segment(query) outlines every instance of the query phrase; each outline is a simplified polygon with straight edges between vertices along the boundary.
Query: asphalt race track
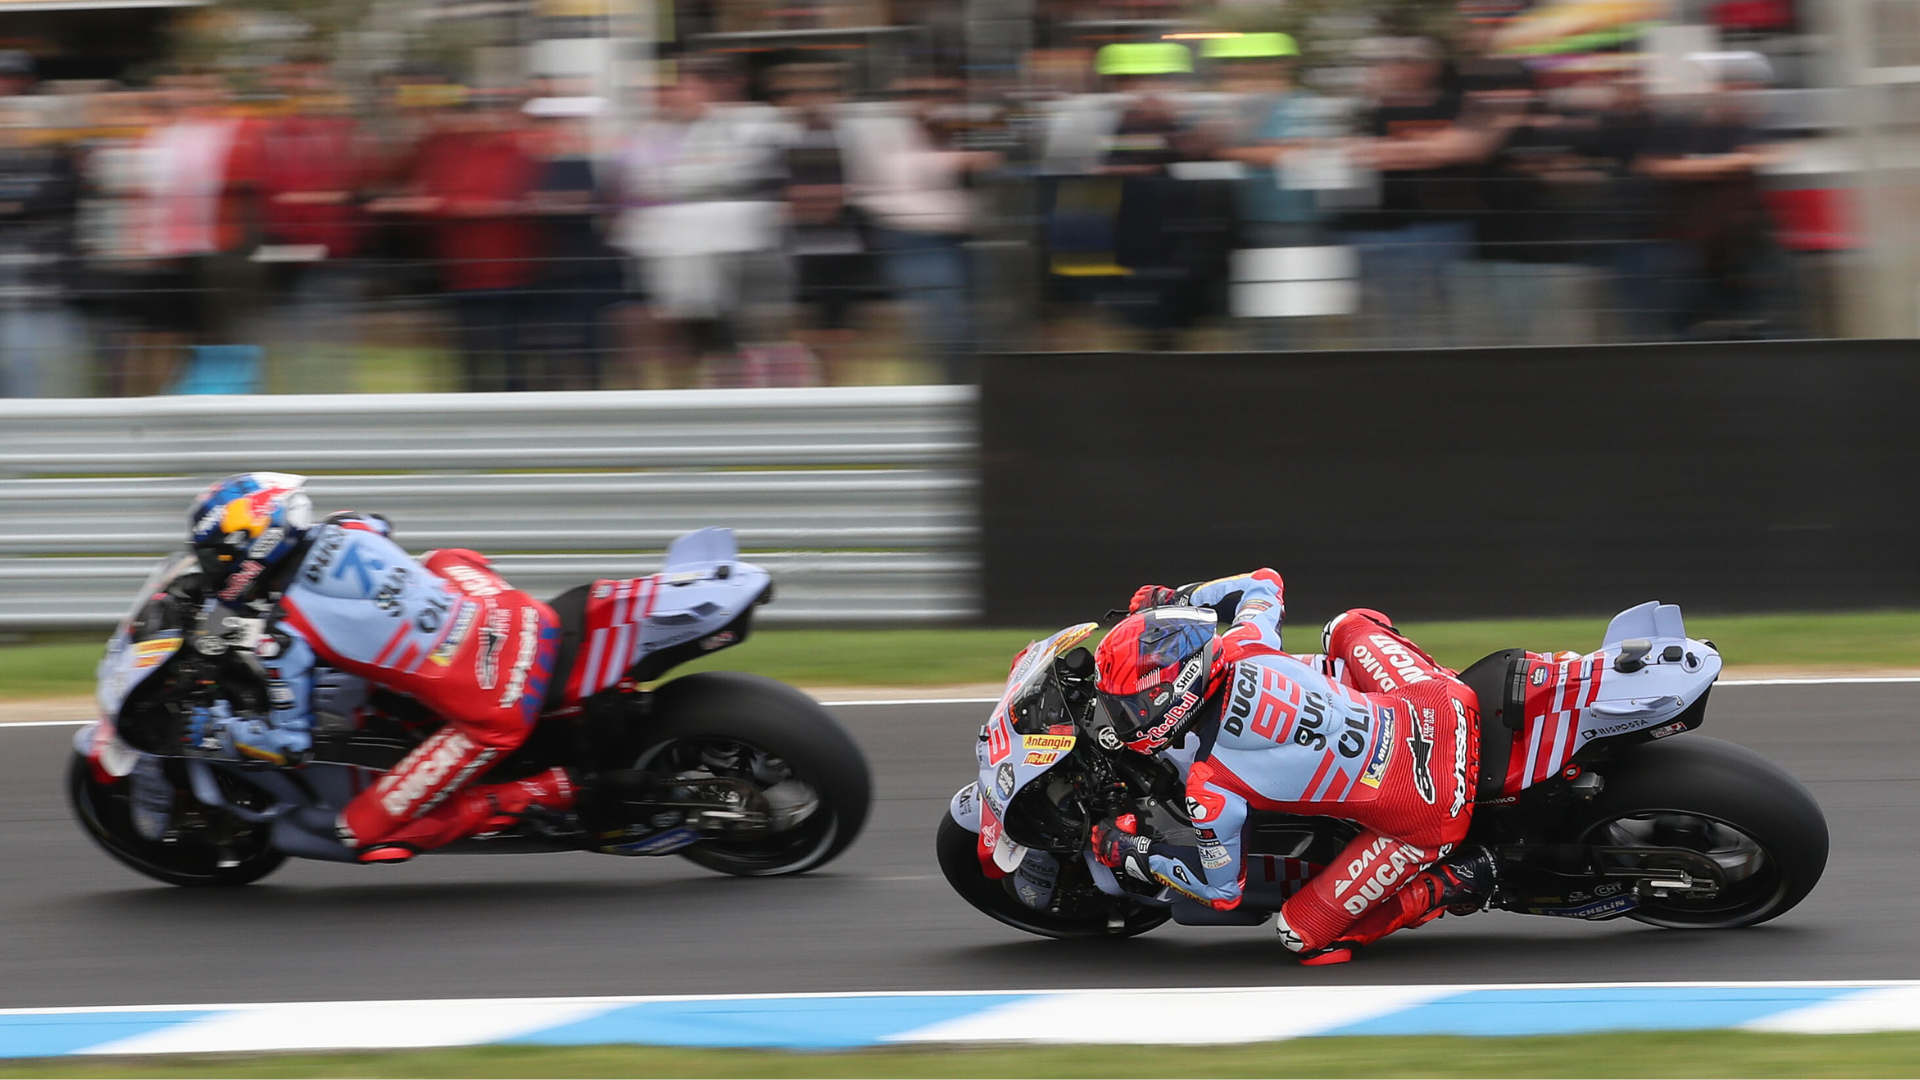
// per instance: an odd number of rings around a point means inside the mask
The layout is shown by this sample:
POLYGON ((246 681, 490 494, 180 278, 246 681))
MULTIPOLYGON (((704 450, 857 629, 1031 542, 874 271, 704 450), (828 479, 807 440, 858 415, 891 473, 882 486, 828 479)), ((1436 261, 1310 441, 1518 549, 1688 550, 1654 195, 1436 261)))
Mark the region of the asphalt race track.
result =
POLYGON ((856 706, 840 710, 870 754, 878 780, 877 805, 864 837, 838 862, 815 874, 775 880, 725 879, 678 859, 621 859, 594 855, 442 856, 390 868, 293 862, 258 886, 213 893, 153 884, 110 861, 71 822, 60 788, 73 728, 0 728, 0 1007, 453 997, 1288 984, 1916 978, 1920 967, 1920 683, 1721 687, 1704 731, 1762 751, 1802 778, 1826 809, 1834 840, 1825 880, 1800 908, 1765 927, 1729 932, 1671 932, 1624 921, 1588 924, 1500 913, 1446 919, 1384 942, 1347 967, 1308 969, 1291 964, 1265 928, 1163 928, 1131 941, 1058 943, 1025 936, 981 917, 949 891, 932 858, 931 833, 951 793, 971 775, 971 744, 985 705, 856 706))

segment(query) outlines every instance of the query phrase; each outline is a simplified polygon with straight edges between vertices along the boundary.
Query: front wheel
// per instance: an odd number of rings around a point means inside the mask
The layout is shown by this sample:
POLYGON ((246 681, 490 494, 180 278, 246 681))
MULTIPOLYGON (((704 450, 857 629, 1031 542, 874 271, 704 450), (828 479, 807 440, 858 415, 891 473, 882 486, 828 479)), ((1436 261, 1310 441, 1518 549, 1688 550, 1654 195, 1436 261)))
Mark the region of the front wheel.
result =
POLYGON ((833 715, 803 693, 775 680, 738 672, 706 672, 668 681, 655 693, 647 745, 634 768, 659 775, 725 776, 750 782, 781 819, 772 831, 736 839, 704 839, 679 853, 707 869, 740 876, 775 876, 812 870, 832 860, 854 841, 867 818, 871 800, 871 775, 859 745, 833 715))
MULTIPOLYGON (((87 759, 75 753, 70 763, 66 787, 71 807, 84 830, 111 857, 139 873, 168 884, 187 887, 230 887, 250 884, 277 869, 287 857, 268 845, 265 830, 237 829, 221 843, 212 835, 222 822, 204 821, 197 828, 176 830, 161 841, 145 840, 132 825, 128 780, 107 786, 98 782, 87 759)), ((220 813, 196 805, 195 815, 209 818, 220 813)))
POLYGON ((989 880, 976 856, 978 836, 955 821, 949 813, 943 812, 936 840, 938 862, 951 886, 974 907, 999 922, 1029 933, 1050 938, 1129 937, 1144 933, 1169 920, 1170 909, 1107 896, 1094 888, 1085 868, 1070 862, 1063 868, 1057 889, 1066 894, 1072 906, 1060 905, 1063 910, 1036 910, 1021 902, 1008 887, 1011 879, 989 880))
POLYGON ((1601 768, 1606 784, 1575 831, 1577 842, 1618 847, 1684 847, 1708 856, 1721 867, 1727 886, 1712 898, 1643 896, 1627 917, 1656 926, 1695 929, 1751 926, 1781 916, 1807 896, 1820 879, 1827 861, 1829 838, 1824 816, 1812 795, 1792 775, 1760 755, 1739 745, 1704 737, 1646 743, 1601 768))

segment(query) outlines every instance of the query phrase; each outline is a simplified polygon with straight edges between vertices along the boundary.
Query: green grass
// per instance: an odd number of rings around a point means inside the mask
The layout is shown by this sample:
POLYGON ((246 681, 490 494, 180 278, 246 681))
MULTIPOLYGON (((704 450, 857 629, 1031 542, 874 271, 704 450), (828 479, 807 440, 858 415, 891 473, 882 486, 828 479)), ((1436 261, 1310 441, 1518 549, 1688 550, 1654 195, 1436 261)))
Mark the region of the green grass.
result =
MULTIPOLYGON (((772 629, 756 632, 747 642, 681 670, 725 669, 754 671, 801 686, 937 686, 1000 681, 1016 651, 1047 630, 960 629, 772 629)), ((1920 669, 1920 612, 1704 616, 1688 620, 1689 633, 1714 639, 1729 664, 1795 668, 1920 669)), ((1510 647, 1587 650, 1598 646, 1606 617, 1535 620, 1501 620, 1407 624, 1401 628, 1443 663, 1460 669, 1489 652, 1510 647)), ((74 634, 0 647, 0 700, 88 694, 101 644, 74 634)), ((1299 618, 1288 627, 1288 645, 1298 652, 1318 651, 1321 618, 1299 618)))
POLYGON ((51 640, 37 639, 24 644, 0 646, 0 700, 25 700, 44 697, 85 695, 92 692, 94 669, 102 654, 105 634, 94 640, 79 640, 76 635, 63 634, 51 640))
POLYGON ((1115 1047, 923 1048, 799 1054, 758 1051, 710 1051, 639 1047, 502 1047, 385 1053, 65 1060, 0 1067, 0 1077, 1078 1077, 1090 1076, 1197 1077, 1908 1077, 1920 1074, 1920 1033, 1822 1036, 1703 1033, 1645 1033, 1519 1038, 1324 1038, 1224 1047, 1115 1047))

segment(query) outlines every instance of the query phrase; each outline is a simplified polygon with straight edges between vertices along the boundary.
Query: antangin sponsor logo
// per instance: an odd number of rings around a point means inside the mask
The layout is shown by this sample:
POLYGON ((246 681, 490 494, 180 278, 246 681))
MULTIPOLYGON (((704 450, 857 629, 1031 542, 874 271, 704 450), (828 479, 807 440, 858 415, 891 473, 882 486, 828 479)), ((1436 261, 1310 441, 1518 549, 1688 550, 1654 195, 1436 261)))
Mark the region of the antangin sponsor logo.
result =
POLYGON ((1071 750, 1076 742, 1076 737, 1072 735, 1041 734, 1041 735, 1030 734, 1022 736, 1022 747, 1028 751, 1045 750, 1056 750, 1060 751, 1071 750))

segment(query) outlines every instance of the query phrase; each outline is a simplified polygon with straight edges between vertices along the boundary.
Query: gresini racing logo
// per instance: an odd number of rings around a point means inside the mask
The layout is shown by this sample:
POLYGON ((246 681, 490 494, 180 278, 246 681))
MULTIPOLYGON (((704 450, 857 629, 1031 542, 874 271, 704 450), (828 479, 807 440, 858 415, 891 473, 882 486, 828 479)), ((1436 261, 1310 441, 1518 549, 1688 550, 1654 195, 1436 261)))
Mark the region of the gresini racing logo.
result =
POLYGON ((1412 754, 1412 771, 1416 789, 1423 801, 1430 805, 1435 802, 1435 790, 1430 768, 1430 758, 1433 745, 1432 736, 1435 722, 1432 709, 1422 710, 1419 717, 1410 717, 1407 740, 1412 754))
POLYGON ((481 688, 491 690, 498 684, 499 662, 505 647, 510 629, 510 615, 505 609, 493 608, 489 612, 486 624, 480 628, 480 643, 475 658, 475 675, 481 688))

